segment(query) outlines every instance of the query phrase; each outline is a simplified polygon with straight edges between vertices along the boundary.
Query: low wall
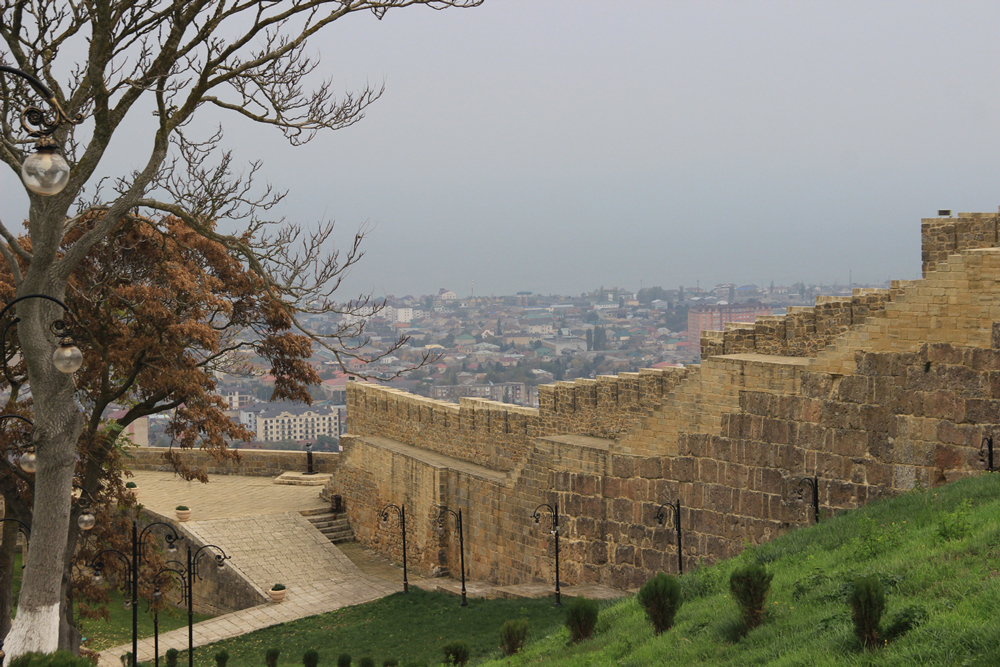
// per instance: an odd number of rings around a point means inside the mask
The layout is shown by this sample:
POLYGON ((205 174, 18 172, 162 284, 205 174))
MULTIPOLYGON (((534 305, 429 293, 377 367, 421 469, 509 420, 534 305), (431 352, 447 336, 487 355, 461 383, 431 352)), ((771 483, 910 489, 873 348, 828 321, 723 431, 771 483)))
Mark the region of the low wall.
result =
MULTIPOLYGON (((221 475, 236 475, 273 477, 288 471, 307 471, 307 453, 303 451, 244 449, 237 450, 241 456, 241 461, 218 461, 206 451, 199 449, 192 449, 149 447, 139 447, 125 450, 125 465, 132 470, 173 471, 173 466, 164 458, 167 450, 179 455, 188 466, 202 470, 208 474, 221 475)), ((320 452, 313 452, 314 470, 321 473, 332 473, 338 466, 340 459, 340 453, 320 452)))

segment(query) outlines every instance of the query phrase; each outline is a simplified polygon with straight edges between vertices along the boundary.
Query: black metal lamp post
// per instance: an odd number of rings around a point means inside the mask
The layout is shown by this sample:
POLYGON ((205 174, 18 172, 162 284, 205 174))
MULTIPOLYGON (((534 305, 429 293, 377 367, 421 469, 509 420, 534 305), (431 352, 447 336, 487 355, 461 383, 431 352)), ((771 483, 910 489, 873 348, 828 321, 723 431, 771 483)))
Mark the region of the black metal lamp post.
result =
POLYGON ((101 557, 105 554, 114 554, 128 567, 128 576, 126 585, 129 589, 130 599, 126 601, 126 608, 132 608, 132 666, 137 665, 137 624, 138 602, 138 572, 141 562, 146 561, 145 552, 146 541, 153 526, 164 526, 170 529, 171 533, 165 536, 168 553, 176 553, 177 549, 175 542, 182 539, 172 525, 162 522, 154 522, 139 531, 137 521, 132 520, 132 551, 131 558, 117 549, 106 549, 95 555, 90 566, 95 572, 94 583, 101 583, 101 572, 104 566, 101 557))
POLYGON ((304 475, 315 475, 316 473, 314 468, 313 455, 313 446, 311 442, 306 445, 307 461, 307 471, 304 475))
POLYGON ((989 473, 994 471, 994 445, 992 436, 986 436, 982 441, 980 452, 980 458, 982 461, 983 455, 983 449, 986 448, 986 469, 989 473))
MULTIPOLYGON (((402 541, 403 584, 403 592, 408 594, 407 565, 406 530, 406 524, 405 503, 398 506, 394 504, 387 504, 380 512, 380 517, 383 524, 388 524, 390 510, 396 513, 399 518, 402 541)), ((463 575, 464 573, 464 564, 463 566, 463 575)))
POLYGON ((28 82, 32 87, 53 108, 51 119, 46 117, 46 113, 40 108, 33 106, 26 108, 21 115, 21 125, 30 137, 36 139, 35 152, 26 159, 22 166, 22 182, 33 193, 44 196, 56 195, 63 190, 68 182, 70 169, 64 157, 59 153, 57 144, 52 136, 59 126, 65 124, 80 124, 83 120, 83 115, 79 114, 74 118, 68 117, 48 87, 34 76, 16 68, 0 65, 0 72, 14 75, 28 82))
POLYGON ((818 492, 819 488, 818 483, 818 475, 814 475, 813 477, 805 477, 800 480, 797 486, 801 488, 804 485, 809 486, 812 491, 812 503, 815 523, 819 523, 819 501, 818 492))
POLYGON ((543 503, 534 510, 532 517, 537 525, 541 518, 540 510, 544 508, 550 512, 552 517, 552 533, 555 537, 555 606, 561 606, 561 595, 559 575, 559 524, 558 519, 559 515, 558 508, 558 503, 554 502, 551 506, 543 503))
POLYGON ((680 500, 678 499, 673 503, 661 505, 656 514, 655 518, 660 526, 664 525, 665 517, 664 509, 669 509, 672 517, 676 532, 677 550, 678 574, 683 574, 682 541, 682 533, 680 507, 680 500))
MULTIPOLYGON (((158 610, 155 605, 162 597, 162 593, 158 585, 159 578, 164 575, 175 576, 180 584, 182 593, 182 600, 187 600, 187 588, 188 584, 185 571, 175 568, 169 567, 162 569, 153 576, 154 583, 157 583, 153 596, 153 611, 154 633, 154 667, 159 667, 158 630, 158 610)), ((178 561, 168 561, 168 564, 183 565, 178 561)), ((189 616, 189 627, 191 620, 189 616)))
POLYGON ((461 587, 461 607, 467 606, 467 599, 465 575, 464 554, 464 535, 463 526, 462 511, 460 508, 457 513, 453 510, 446 508, 441 508, 437 519, 438 527, 438 534, 443 535, 446 516, 449 513, 456 517, 457 527, 459 533, 460 543, 461 587))
POLYGON ((193 667, 194 648, 193 641, 193 586, 195 578, 203 578, 199 570, 199 562, 201 558, 209 553, 205 549, 215 549, 218 553, 213 554, 215 563, 218 570, 224 569, 226 560, 230 558, 221 547, 207 543, 193 552, 189 544, 187 551, 187 565, 186 570, 188 579, 186 588, 188 611, 188 643, 189 667, 193 667))

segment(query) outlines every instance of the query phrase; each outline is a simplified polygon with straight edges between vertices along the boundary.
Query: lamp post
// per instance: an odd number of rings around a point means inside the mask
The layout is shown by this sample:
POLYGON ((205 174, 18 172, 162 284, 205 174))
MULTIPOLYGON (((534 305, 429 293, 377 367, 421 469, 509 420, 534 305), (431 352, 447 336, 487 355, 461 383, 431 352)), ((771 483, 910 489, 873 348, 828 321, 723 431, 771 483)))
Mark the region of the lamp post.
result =
POLYGON ((314 470, 313 457, 313 446, 311 442, 306 445, 307 461, 307 471, 304 475, 315 475, 316 471, 314 470))
POLYGON ((52 108, 51 120, 41 108, 33 106, 26 108, 21 115, 21 125, 30 137, 36 139, 34 152, 25 161, 22 166, 22 181, 29 190, 37 195, 46 196, 56 195, 64 189, 69 180, 70 168, 66 160, 59 152, 57 144, 52 135, 62 124, 80 124, 83 120, 83 114, 78 114, 74 119, 67 116, 50 90, 36 77, 16 68, 0 65, 0 72, 14 75, 28 82, 31 86, 52 108))
POLYGON ((814 475, 813 477, 804 477, 799 481, 797 486, 801 488, 805 485, 810 487, 812 491, 812 503, 815 523, 819 523, 818 475, 814 475))
POLYGON ((680 503, 679 499, 673 503, 661 505, 656 514, 655 518, 660 526, 664 525, 665 517, 664 509, 669 509, 675 526, 677 547, 678 574, 683 574, 682 545, 680 503))
POLYGON ((986 447, 986 469, 989 473, 994 471, 994 445, 992 436, 986 436, 982 441, 980 449, 980 458, 982 461, 984 452, 983 451, 986 447))
POLYGON ((217 551, 213 556, 218 570, 224 569, 226 560, 230 558, 220 547, 210 544, 205 544, 192 553, 192 548, 188 544, 187 553, 187 565, 186 570, 188 579, 186 588, 188 612, 188 634, 189 646, 188 650, 189 662, 189 667, 193 667, 194 646, 193 641, 193 586, 195 577, 203 578, 199 570, 199 562, 201 557, 207 555, 206 549, 213 549, 217 551))
MULTIPOLYGON (((405 503, 398 506, 394 504, 387 504, 380 512, 380 516, 382 524, 388 524, 390 510, 396 513, 399 518, 402 540, 403 585, 403 592, 408 594, 407 565, 406 532, 406 526, 405 503)), ((464 573, 464 565, 463 567, 463 575, 464 573)))
POLYGON ((168 553, 177 553, 177 548, 175 542, 182 539, 172 525, 162 522, 155 522, 148 525, 139 532, 137 520, 132 520, 132 549, 131 558, 120 551, 112 548, 106 549, 95 555, 90 566, 95 572, 94 583, 99 584, 102 579, 101 572, 104 566, 101 557, 105 554, 114 554, 128 567, 128 577, 125 584, 129 589, 130 599, 126 601, 126 608, 132 608, 132 666, 137 665, 137 623, 138 601, 138 573, 141 562, 146 561, 145 552, 146 541, 149 536, 151 529, 155 526, 164 526, 170 529, 170 533, 165 536, 168 553))
POLYGON ((457 512, 447 508, 441 508, 437 519, 439 536, 443 535, 446 516, 449 513, 456 517, 457 528, 459 533, 460 543, 461 587, 461 607, 467 606, 467 598, 465 576, 464 553, 464 537, 462 513, 461 508, 457 512))
POLYGON ((551 506, 543 503, 534 510, 532 517, 537 525, 540 523, 541 516, 540 512, 543 508, 548 510, 551 514, 552 518, 552 529, 551 533, 555 536, 555 606, 561 606, 561 594, 559 576, 559 542, 558 503, 554 502, 551 506))
MULTIPOLYGON (((158 639, 158 610, 156 605, 162 597, 162 593, 158 584, 160 577, 164 575, 175 576, 181 585, 182 596, 182 600, 187 600, 187 588, 188 584, 185 571, 176 568, 168 567, 162 569, 153 576, 153 580, 156 587, 154 591, 152 604, 153 610, 154 634, 154 667, 159 667, 158 658, 159 658, 158 639)), ((168 561, 168 565, 171 564, 182 565, 179 561, 168 561)))

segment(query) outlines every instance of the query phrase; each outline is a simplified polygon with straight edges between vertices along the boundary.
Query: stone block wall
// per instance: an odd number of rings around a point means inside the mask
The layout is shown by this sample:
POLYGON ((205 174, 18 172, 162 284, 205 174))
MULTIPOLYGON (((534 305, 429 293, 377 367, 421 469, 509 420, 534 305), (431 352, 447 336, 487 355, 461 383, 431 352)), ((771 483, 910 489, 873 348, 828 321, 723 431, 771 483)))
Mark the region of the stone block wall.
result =
POLYGON ((688 373, 687 369, 666 368, 565 382, 539 387, 539 409, 526 408, 478 399, 462 398, 459 405, 425 398, 393 389, 360 383, 348 383, 348 405, 351 435, 377 435, 500 471, 511 471, 521 462, 537 437, 556 434, 577 434, 609 438, 632 427, 678 385, 688 373))
MULTIPOLYGON (((172 451, 191 467, 200 469, 211 475, 277 476, 287 471, 307 471, 307 453, 303 451, 240 449, 241 461, 218 461, 205 450, 174 448, 172 451)), ((166 448, 152 447, 138 447, 127 450, 126 455, 129 469, 136 470, 173 471, 173 467, 165 458, 166 448)), ((313 457, 314 470, 321 473, 332 473, 339 463, 340 453, 314 452, 313 457)))
POLYGON ((923 276, 936 269, 937 264, 947 260, 949 256, 964 250, 1000 246, 1000 236, 998 236, 998 215, 983 213, 960 213, 954 218, 931 218, 923 219, 921 225, 922 257, 923 276))
POLYGON ((892 290, 859 288, 849 297, 817 297, 814 307, 789 307, 786 316, 758 317, 754 323, 726 323, 724 332, 704 331, 701 338, 701 359, 723 354, 743 354, 752 353, 779 356, 809 357, 815 355, 853 327, 864 323, 868 317, 879 315, 893 296, 892 290))

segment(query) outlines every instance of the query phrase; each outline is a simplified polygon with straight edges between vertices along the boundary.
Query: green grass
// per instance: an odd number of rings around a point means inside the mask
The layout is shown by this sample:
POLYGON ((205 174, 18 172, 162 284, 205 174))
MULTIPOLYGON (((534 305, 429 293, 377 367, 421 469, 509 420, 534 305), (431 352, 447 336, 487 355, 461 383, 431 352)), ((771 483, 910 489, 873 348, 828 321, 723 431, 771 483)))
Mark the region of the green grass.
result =
POLYGON ((648 665, 789 666, 998 665, 1000 656, 1000 475, 986 475, 933 490, 917 491, 803 528, 759 547, 748 549, 740 556, 682 577, 686 597, 672 629, 657 638, 633 596, 603 610, 594 638, 569 647, 565 628, 533 642, 516 658, 487 660, 480 665, 514 667, 519 665, 639 667, 648 665), (929 613, 926 622, 876 651, 863 651, 854 635, 847 599, 850 584, 858 575, 879 575, 888 590, 888 604, 882 627, 903 607, 917 605, 929 613), (740 562, 762 562, 775 574, 768 600, 769 617, 763 626, 742 637, 737 608, 728 594, 728 576, 740 562))
MULTIPOLYGON (((386 658, 394 657, 401 660, 426 659, 430 665, 439 664, 443 658, 441 647, 450 641, 461 639, 469 643, 473 662, 498 653, 500 626, 507 620, 523 617, 529 618, 532 635, 546 636, 564 624, 564 610, 554 607, 552 598, 521 600, 497 599, 470 599, 466 608, 459 607, 459 598, 445 593, 432 593, 413 587, 408 594, 399 593, 368 603, 267 628, 215 644, 195 649, 195 666, 215 667, 214 656, 223 647, 229 652, 229 667, 265 666, 264 653, 273 646, 282 650, 278 665, 302 665, 302 656, 308 649, 316 649, 320 656, 320 666, 333 667, 341 653, 351 654, 355 666, 363 656, 373 657, 379 667, 386 658)), ((187 665, 185 651, 179 659, 179 664, 187 665)))

